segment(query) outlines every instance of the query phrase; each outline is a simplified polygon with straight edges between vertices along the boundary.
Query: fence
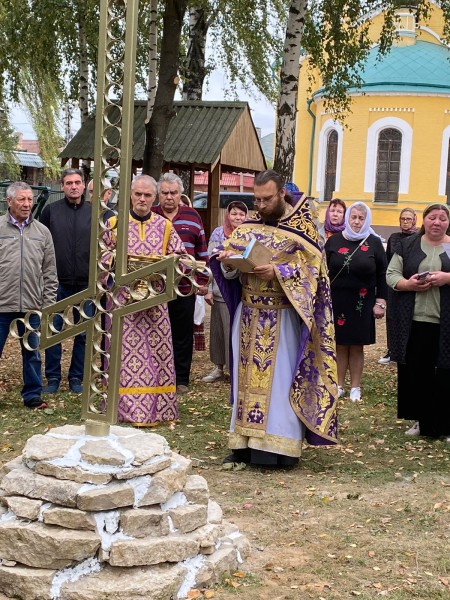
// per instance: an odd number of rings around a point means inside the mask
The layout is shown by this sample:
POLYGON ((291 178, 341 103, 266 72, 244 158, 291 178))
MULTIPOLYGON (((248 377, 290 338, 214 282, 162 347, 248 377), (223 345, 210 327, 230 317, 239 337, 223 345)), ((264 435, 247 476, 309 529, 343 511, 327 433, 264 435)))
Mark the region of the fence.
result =
MULTIPOLYGON (((59 183, 56 183, 51 186, 29 186, 32 187, 34 199, 33 214, 35 218, 39 219, 41 212, 45 205, 63 198, 65 194, 59 189, 52 189, 52 187, 59 187, 59 183)), ((5 214, 7 209, 6 196, 6 188, 13 182, 7 181, 0 181, 0 215, 5 214)))

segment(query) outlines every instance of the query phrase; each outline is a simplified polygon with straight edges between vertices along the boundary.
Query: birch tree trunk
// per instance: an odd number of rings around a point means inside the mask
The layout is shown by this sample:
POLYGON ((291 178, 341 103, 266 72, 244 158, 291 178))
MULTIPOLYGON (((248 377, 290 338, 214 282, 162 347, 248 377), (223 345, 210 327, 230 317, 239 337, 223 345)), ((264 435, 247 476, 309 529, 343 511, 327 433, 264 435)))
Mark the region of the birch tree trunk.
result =
POLYGON ((147 85, 147 112, 146 123, 148 123, 151 117, 155 101, 157 86, 157 46, 158 38, 157 15, 157 0, 151 0, 150 5, 149 41, 149 46, 148 63, 149 67, 147 85))
POLYGON ((206 76, 205 59, 206 39, 209 26, 209 23, 205 9, 201 7, 191 7, 189 11, 189 45, 184 73, 183 94, 182 93, 183 100, 201 100, 203 83, 206 76))
POLYGON ((292 181, 295 153, 295 142, 299 71, 299 65, 302 37, 305 24, 305 15, 307 8, 308 0, 291 0, 287 24, 280 77, 280 93, 277 112, 276 141, 274 163, 274 169, 287 181, 292 181))
POLYGON ((170 122, 174 115, 173 103, 176 88, 179 80, 178 75, 181 33, 184 15, 186 11, 187 0, 166 0, 163 21, 163 32, 161 44, 159 76, 154 106, 150 120, 146 125, 146 142, 144 152, 142 172, 158 179, 161 173, 164 161, 164 147, 170 122))
MULTIPOLYGON (((88 121, 89 114, 89 71, 88 48, 85 17, 86 19, 86 13, 81 10, 78 13, 78 32, 79 54, 79 91, 78 100, 81 125, 88 121)), ((82 160, 82 168, 86 182, 90 179, 91 160, 82 160)))
POLYGON ((78 15, 78 31, 79 53, 79 95, 78 99, 80 114, 80 118, 82 126, 86 122, 89 116, 89 100, 88 96, 89 88, 89 69, 88 50, 86 30, 86 24, 84 20, 84 15, 80 12, 78 15))

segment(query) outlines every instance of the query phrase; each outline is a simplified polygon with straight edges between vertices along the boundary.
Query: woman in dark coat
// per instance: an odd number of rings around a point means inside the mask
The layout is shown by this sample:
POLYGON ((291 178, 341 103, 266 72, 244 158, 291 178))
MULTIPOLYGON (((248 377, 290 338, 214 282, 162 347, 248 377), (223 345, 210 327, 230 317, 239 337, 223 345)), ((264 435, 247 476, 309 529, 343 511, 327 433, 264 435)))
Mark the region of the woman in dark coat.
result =
POLYGON ((387 263, 386 256, 380 237, 371 229, 371 211, 363 202, 356 202, 346 211, 344 232, 333 234, 328 240, 325 247, 329 271, 334 318, 337 349, 338 391, 340 398, 345 394, 344 386, 347 369, 351 379, 350 400, 361 401, 360 383, 364 365, 364 345, 375 344, 375 319, 383 318, 385 314, 387 289, 385 276, 387 263))
POLYGON ((426 208, 423 215, 423 225, 418 233, 401 242, 390 262, 387 273, 388 284, 395 291, 391 305, 392 317, 389 333, 391 356, 397 362, 398 374, 398 418, 418 420, 406 433, 410 435, 423 435, 433 437, 445 436, 450 443, 450 403, 448 397, 448 383, 450 379, 450 262, 449 207, 441 204, 433 204, 426 208))
MULTIPOLYGON (((416 233, 417 233, 417 214, 413 209, 406 207, 400 212, 399 221, 401 231, 399 232, 392 233, 388 239, 386 249, 388 264, 397 248, 402 240, 416 233)), ((389 337, 389 330, 388 323, 392 317, 389 308, 391 301, 393 292, 389 287, 388 289, 386 322, 387 328, 387 353, 378 360, 380 364, 390 364, 389 337)))

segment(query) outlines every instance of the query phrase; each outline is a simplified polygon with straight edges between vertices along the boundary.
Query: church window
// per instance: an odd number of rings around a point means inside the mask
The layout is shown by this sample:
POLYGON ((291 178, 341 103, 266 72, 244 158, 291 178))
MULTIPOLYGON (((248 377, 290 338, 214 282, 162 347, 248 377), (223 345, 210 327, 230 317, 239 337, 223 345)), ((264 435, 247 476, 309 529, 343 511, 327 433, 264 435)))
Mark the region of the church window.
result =
POLYGON ((446 184, 446 188, 445 193, 447 200, 447 204, 450 204, 450 139, 448 143, 447 158, 447 165, 446 184))
POLYGON ((325 169, 325 178, 324 201, 329 202, 332 198, 333 193, 335 189, 336 183, 337 154, 338 148, 338 132, 333 128, 328 134, 327 145, 325 169))
POLYGON ((320 201, 328 201, 333 198, 333 193, 339 192, 340 188, 340 184, 343 144, 343 128, 341 124, 331 119, 327 119, 320 132, 317 157, 316 188, 320 201))
POLYGON ((376 176, 374 202, 389 202, 394 203, 398 202, 401 162, 402 138, 402 134, 398 129, 390 128, 385 128, 380 131, 378 138, 376 176))

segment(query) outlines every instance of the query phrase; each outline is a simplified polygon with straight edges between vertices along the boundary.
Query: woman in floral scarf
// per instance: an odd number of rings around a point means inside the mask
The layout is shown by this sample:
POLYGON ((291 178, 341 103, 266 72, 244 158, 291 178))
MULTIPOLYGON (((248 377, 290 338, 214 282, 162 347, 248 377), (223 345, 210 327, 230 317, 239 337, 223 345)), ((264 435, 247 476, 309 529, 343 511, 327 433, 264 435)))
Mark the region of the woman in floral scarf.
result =
POLYGON ((326 210, 324 224, 318 229, 324 243, 335 233, 343 231, 345 227, 345 221, 346 205, 343 200, 337 198, 332 200, 331 200, 326 210))
POLYGON ((386 278, 387 259, 380 237, 371 228, 371 211, 363 202, 355 202, 346 212, 344 230, 331 236, 325 246, 329 271, 336 336, 339 397, 345 396, 345 376, 349 369, 351 382, 350 397, 352 401, 361 401, 361 380, 364 364, 364 345, 375 344, 375 320, 385 316, 387 291, 386 278))

